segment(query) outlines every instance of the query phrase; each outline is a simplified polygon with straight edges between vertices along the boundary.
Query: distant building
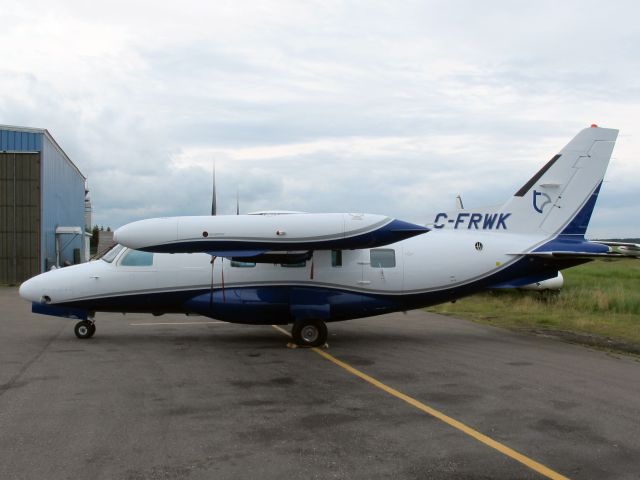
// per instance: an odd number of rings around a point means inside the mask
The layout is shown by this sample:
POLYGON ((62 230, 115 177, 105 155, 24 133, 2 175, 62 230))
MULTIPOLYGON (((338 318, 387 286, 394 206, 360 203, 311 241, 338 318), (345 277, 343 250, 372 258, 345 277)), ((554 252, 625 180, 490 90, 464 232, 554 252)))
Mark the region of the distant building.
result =
POLYGON ((90 219, 88 191, 85 177, 57 143, 46 129, 29 128, 0 125, 0 284, 16 284, 55 265, 60 266, 87 261, 88 243, 86 218, 90 219))
POLYGON ((101 254, 111 248, 115 243, 113 239, 113 235, 114 235, 113 231, 100 230, 98 233, 98 242, 96 252, 97 254, 101 254))

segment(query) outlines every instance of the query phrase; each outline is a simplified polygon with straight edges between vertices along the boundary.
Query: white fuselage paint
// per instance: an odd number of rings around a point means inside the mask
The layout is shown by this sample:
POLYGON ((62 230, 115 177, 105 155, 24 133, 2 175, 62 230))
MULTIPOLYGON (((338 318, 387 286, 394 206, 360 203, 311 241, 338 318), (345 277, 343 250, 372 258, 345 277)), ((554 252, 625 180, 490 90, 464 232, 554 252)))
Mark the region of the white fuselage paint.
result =
POLYGON ((224 288, 265 285, 306 285, 375 294, 398 295, 447 289, 472 283, 504 268, 521 256, 516 254, 534 247, 545 238, 536 239, 529 235, 480 232, 454 232, 446 231, 432 232, 380 248, 395 250, 396 266, 391 268, 377 268, 370 265, 370 249, 342 250, 342 266, 332 266, 331 251, 316 251, 304 267, 286 267, 279 265, 259 263, 252 267, 234 267, 229 259, 216 258, 211 264, 212 257, 204 253, 180 254, 154 254, 152 266, 125 266, 121 264, 128 251, 125 247, 111 263, 101 260, 50 271, 29 280, 22 285, 20 292, 23 297, 34 302, 40 302, 45 295, 51 304, 88 299, 161 292, 215 288, 224 288))

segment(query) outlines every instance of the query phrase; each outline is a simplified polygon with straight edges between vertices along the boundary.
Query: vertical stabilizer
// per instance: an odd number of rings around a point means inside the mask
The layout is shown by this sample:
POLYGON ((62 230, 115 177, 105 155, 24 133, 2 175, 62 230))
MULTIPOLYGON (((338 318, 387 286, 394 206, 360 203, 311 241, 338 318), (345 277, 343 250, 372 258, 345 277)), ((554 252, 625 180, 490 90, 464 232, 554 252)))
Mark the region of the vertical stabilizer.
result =
POLYGON ((505 214, 509 214, 509 231, 515 233, 542 233, 550 235, 564 234, 584 237, 612 152, 619 130, 600 128, 594 125, 581 131, 556 155, 516 192, 514 196, 499 210, 505 214))

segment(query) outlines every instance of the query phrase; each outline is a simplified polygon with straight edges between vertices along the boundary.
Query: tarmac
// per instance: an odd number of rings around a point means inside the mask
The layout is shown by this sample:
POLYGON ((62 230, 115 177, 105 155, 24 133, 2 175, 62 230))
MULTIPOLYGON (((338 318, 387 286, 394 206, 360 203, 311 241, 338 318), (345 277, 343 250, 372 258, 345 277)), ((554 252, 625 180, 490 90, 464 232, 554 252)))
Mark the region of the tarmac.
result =
POLYGON ((420 311, 329 324, 328 349, 287 349, 288 338, 276 328, 218 323, 204 317, 98 314, 96 336, 88 340, 75 339, 72 320, 32 314, 28 303, 20 299, 15 288, 0 288, 0 479, 8 479, 389 479, 527 479, 531 478, 640 479, 640 364, 636 357, 613 354, 540 336, 513 332, 420 311))

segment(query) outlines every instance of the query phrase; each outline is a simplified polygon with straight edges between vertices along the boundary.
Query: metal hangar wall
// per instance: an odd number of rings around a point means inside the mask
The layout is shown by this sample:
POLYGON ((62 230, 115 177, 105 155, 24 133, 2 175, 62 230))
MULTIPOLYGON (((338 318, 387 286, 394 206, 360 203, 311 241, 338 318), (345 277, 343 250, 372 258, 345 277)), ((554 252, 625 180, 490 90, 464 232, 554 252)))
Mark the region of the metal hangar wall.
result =
POLYGON ((78 263, 85 260, 85 216, 86 178, 64 152, 46 129, 40 129, 0 125, 0 284, 16 284, 57 264, 78 263))

